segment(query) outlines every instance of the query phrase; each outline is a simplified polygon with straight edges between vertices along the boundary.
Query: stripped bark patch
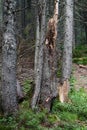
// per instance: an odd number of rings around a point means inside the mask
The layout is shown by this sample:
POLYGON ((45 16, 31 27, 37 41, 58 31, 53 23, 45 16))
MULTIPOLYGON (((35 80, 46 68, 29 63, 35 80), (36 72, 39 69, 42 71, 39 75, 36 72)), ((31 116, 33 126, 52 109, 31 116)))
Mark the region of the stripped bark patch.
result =
POLYGON ((59 98, 60 102, 63 103, 68 101, 68 97, 69 89, 69 83, 68 79, 67 79, 62 82, 64 83, 60 83, 59 87, 58 85, 59 98))

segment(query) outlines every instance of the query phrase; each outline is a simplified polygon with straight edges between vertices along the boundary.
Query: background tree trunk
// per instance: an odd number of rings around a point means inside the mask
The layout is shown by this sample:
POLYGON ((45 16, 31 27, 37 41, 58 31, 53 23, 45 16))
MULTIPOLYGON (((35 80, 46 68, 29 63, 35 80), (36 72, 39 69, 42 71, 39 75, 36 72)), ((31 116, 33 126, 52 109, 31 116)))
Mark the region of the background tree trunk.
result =
MULTIPOLYGON (((2 62, 2 7, 3 3, 2 5, 2 0, 0 0, 0 103, 1 105, 2 100, 1 102, 1 74, 2 62)), ((1 106, 0 104, 0 110, 1 112, 2 107, 1 106)))
POLYGON ((15 14, 16 2, 13 0, 8 0, 10 1, 5 0, 4 3, 4 15, 3 13, 4 19, 3 18, 4 22, 4 29, 3 36, 2 53, 2 106, 4 113, 5 114, 7 115, 12 114, 16 114, 17 110, 18 110, 17 97, 16 80, 17 82, 16 77, 16 68, 17 52, 16 53, 17 47, 16 34, 15 25, 15 14))
POLYGON ((42 75, 43 61, 43 47, 45 39, 45 22, 46 16, 45 18, 46 4, 46 0, 39 0, 37 6, 38 7, 37 10, 37 24, 36 39, 36 43, 35 58, 35 91, 33 97, 31 107, 32 105, 32 109, 35 108, 35 107, 37 104, 39 100, 41 85, 42 79, 42 75))
MULTIPOLYGON (((1 75, 2 63, 2 27, 0 27, 0 104, 2 103, 1 96, 1 75)), ((0 107, 0 112, 2 108, 1 104, 0 107)))
POLYGON ((25 26, 25 15, 26 17, 25 12, 25 0, 22 0, 21 5, 21 10, 22 8, 21 15, 22 27, 23 30, 25 26))
POLYGON ((65 5, 65 14, 64 29, 64 40, 63 55, 62 70, 62 77, 61 84, 59 88, 59 97, 61 102, 67 101, 69 88, 69 79, 71 74, 72 64, 72 51, 73 35, 73 0, 66 0, 65 5))

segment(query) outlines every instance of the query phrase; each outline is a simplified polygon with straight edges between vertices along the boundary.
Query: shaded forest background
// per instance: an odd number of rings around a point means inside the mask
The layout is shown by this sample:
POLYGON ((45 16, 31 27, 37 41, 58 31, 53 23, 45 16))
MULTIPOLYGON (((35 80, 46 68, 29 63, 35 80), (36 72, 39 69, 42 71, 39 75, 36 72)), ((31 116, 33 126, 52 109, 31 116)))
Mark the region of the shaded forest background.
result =
MULTIPOLYGON (((29 62, 27 61, 29 64, 26 63, 26 65, 25 69, 27 66, 27 71, 30 71, 29 67, 30 68, 33 68, 34 64, 34 53, 35 47, 36 29, 36 1, 34 0, 23 0, 22 2, 19 0, 17 0, 17 7, 16 11, 17 17, 16 15, 17 25, 17 34, 19 47, 18 52, 20 65, 19 69, 20 68, 22 67, 22 70, 24 65, 25 67, 25 65, 22 61, 24 60, 25 61, 26 59, 30 61, 29 62), (25 59, 24 58, 25 56, 25 59)), ((73 47, 76 47, 78 45, 82 45, 87 43, 87 16, 86 1, 81 1, 75 0, 74 3, 74 28, 73 47)), ((65 4, 63 0, 59 2, 59 11, 58 32, 58 40, 57 44, 59 48, 59 53, 61 52, 60 48, 62 48, 63 44, 63 34, 64 32, 62 28, 63 27, 64 15, 63 9, 64 5, 65 4)), ((52 16, 53 12, 53 1, 51 0, 52 1, 48 1, 47 13, 47 17, 48 19, 52 16)), ((2 19, 3 15, 2 10, 2 1, 0 1, 0 27, 1 25, 0 29, 2 32, 2 19)), ((27 76, 28 78, 27 73, 23 78, 27 76)), ((31 76, 33 74, 31 71, 31 76)), ((21 71, 21 69, 18 70, 21 71)), ((59 55, 60 57, 60 54, 59 55)))

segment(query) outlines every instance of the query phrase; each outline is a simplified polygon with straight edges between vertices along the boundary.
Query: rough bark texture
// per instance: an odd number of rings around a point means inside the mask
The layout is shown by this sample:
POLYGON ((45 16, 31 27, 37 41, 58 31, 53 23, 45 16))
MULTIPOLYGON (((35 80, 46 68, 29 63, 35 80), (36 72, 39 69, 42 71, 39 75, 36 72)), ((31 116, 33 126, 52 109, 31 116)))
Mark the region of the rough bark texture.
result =
POLYGON ((43 73, 42 80, 41 93, 41 97, 40 101, 44 108, 45 107, 49 112, 50 110, 50 109, 52 101, 53 98, 56 97, 57 93, 57 86, 56 82, 57 84, 56 78, 57 80, 56 75, 57 65, 56 50, 56 43, 57 33, 57 29, 58 13, 58 1, 55 1, 54 14, 52 18, 50 19, 49 19, 47 32, 46 37, 46 39, 44 47, 44 52, 43 73))
POLYGON ((19 81, 17 79, 17 84, 16 85, 17 89, 17 93, 18 101, 19 103, 23 101, 24 99, 24 94, 22 88, 22 86, 21 86, 19 81))
POLYGON ((43 46, 45 39, 45 18, 46 20, 45 15, 46 5, 46 1, 44 0, 39 0, 38 3, 39 6, 38 7, 37 12, 38 10, 37 21, 37 26, 36 39, 36 43, 35 58, 35 91, 33 97, 31 107, 32 105, 32 109, 35 108, 36 105, 39 100, 40 91, 41 87, 42 75, 43 61, 43 46))
POLYGON ((22 0, 21 5, 21 9, 23 9, 21 12, 21 17, 22 25, 22 29, 24 29, 25 25, 25 15, 26 17, 25 12, 25 0, 22 0))
MULTIPOLYGON (((2 103, 1 96, 1 74, 2 62, 2 17, 3 9, 2 11, 3 2, 4 1, 0 0, 0 104, 2 103)), ((2 110, 2 106, 0 105, 0 112, 2 110)))
MULTIPOLYGON (((2 103, 1 96, 1 74, 2 62, 2 27, 0 27, 0 104, 2 103)), ((0 105, 0 112, 2 110, 2 106, 0 105)))
POLYGON ((63 65, 62 69, 63 69, 62 73, 62 77, 65 79, 69 79, 70 77, 72 65, 72 50, 73 36, 73 0, 66 0, 65 7, 65 19, 64 28, 65 34, 64 39, 64 43, 63 58, 63 65))
POLYGON ((2 107, 5 115, 14 114, 16 113, 18 108, 17 99, 16 81, 16 68, 17 52, 16 54, 17 46, 16 38, 15 25, 15 12, 16 2, 13 0, 4 0, 4 20, 3 18, 4 22, 4 29, 3 36, 2 53, 2 107))
POLYGON ((2 24, 2 0, 0 0, 0 28, 2 24))
MULTIPOLYGON (((65 16, 64 27, 64 31, 65 35, 64 38, 64 43, 63 56, 62 71, 62 79, 61 84, 66 88, 68 89, 62 89, 62 87, 60 87, 61 91, 59 91, 63 93, 62 95, 64 96, 64 92, 65 93, 69 94, 67 93, 69 92, 65 92, 69 90, 68 83, 70 81, 68 81, 70 77, 71 73, 72 63, 72 50, 73 36, 73 0, 66 0, 65 7, 65 16), (66 90, 64 91, 62 92, 62 90, 66 90)), ((65 96, 64 98, 63 96, 63 101, 63 103, 65 99, 66 100, 65 96)), ((62 94, 60 92, 59 96, 60 95, 62 94)), ((62 97, 62 96, 60 96, 60 98, 62 97)), ((60 100, 60 101, 62 100, 61 98, 60 100)))
POLYGON ((36 44, 35 63, 35 91, 32 102, 32 108, 35 108, 36 104, 38 103, 49 111, 50 109, 52 99, 56 96, 57 89, 56 84, 56 52, 56 43, 55 45, 57 34, 57 28, 58 10, 58 1, 55 1, 55 8, 53 17, 49 20, 48 25, 46 37, 45 36, 45 22, 46 16, 45 18, 46 5, 46 1, 44 0, 42 4, 43 6, 40 5, 41 9, 41 16, 39 11, 37 26, 37 40, 36 44))

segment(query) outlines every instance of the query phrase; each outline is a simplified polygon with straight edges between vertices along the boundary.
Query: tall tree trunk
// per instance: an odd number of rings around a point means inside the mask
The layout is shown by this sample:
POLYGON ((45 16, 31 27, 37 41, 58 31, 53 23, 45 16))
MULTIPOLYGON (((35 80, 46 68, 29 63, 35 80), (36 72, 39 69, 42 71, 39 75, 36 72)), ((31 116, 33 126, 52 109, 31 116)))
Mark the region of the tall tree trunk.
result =
MULTIPOLYGON (((2 62, 2 7, 3 3, 2 5, 2 0, 0 0, 0 103, 1 105, 2 100, 1 102, 1 74, 2 62)), ((2 107, 1 106, 0 104, 0 110, 1 112, 2 107)))
POLYGON ((4 29, 3 36, 2 53, 2 107, 5 115, 13 114, 17 114, 16 113, 18 109, 17 97, 16 82, 17 81, 16 78, 16 68, 17 52, 16 54, 17 46, 16 36, 15 23, 15 12, 16 4, 15 0, 4 0, 4 15, 3 13, 4 19, 3 18, 4 24, 4 29))
POLYGON ((56 79, 57 80, 56 76, 57 68, 57 62, 56 47, 57 31, 58 14, 58 1, 55 0, 54 13, 53 17, 50 19, 49 19, 47 31, 45 44, 44 45, 44 53, 43 68, 42 84, 41 87, 41 93, 40 98, 41 96, 40 102, 43 106, 45 108, 49 111, 50 111, 50 109, 52 101, 53 98, 56 97, 58 92, 57 91, 57 83, 56 79))
POLYGON ((0 28, 2 24, 2 0, 0 0, 0 28))
MULTIPOLYGON (((48 25, 46 37, 45 36, 45 18, 46 20, 45 16, 46 6, 46 1, 44 0, 44 3, 42 3, 43 6, 42 11, 41 24, 40 21, 39 23, 40 19, 38 19, 37 33, 37 40, 35 58, 35 91, 32 102, 32 108, 36 108, 35 107, 37 104, 38 103, 48 110, 48 111, 50 110, 51 102, 53 98, 54 96, 55 98, 57 94, 56 79, 56 60, 57 62, 56 55, 56 46, 57 28, 58 10, 58 1, 55 1, 55 8, 53 17, 49 20, 48 25)), ((39 16, 38 18, 40 18, 39 16)))
POLYGON ((37 105, 37 103, 39 100, 40 91, 41 87, 42 75, 43 61, 43 46, 45 39, 45 21, 46 17, 45 19, 46 4, 46 0, 39 0, 37 4, 37 26, 36 39, 36 43, 35 58, 35 91, 33 97, 31 107, 32 105, 32 109, 36 107, 35 106, 37 105))
MULTIPOLYGON (((0 26, 0 104, 2 103, 1 96, 1 75, 2 63, 2 28, 0 26)), ((0 107, 0 112, 2 108, 1 104, 0 107)))
POLYGON ((85 25, 85 30, 86 40, 86 44, 87 42, 87 25, 85 25))
POLYGON ((22 0, 21 5, 22 12, 21 13, 21 17, 22 25, 22 29, 24 29, 25 25, 25 0, 22 0))
POLYGON ((67 101, 68 99, 69 83, 69 79, 71 74, 72 62, 72 51, 73 35, 73 0, 66 0, 65 5, 65 14, 64 29, 64 34, 65 32, 64 40, 63 55, 62 70, 62 77, 61 84, 59 88, 59 97, 61 102, 67 101))

